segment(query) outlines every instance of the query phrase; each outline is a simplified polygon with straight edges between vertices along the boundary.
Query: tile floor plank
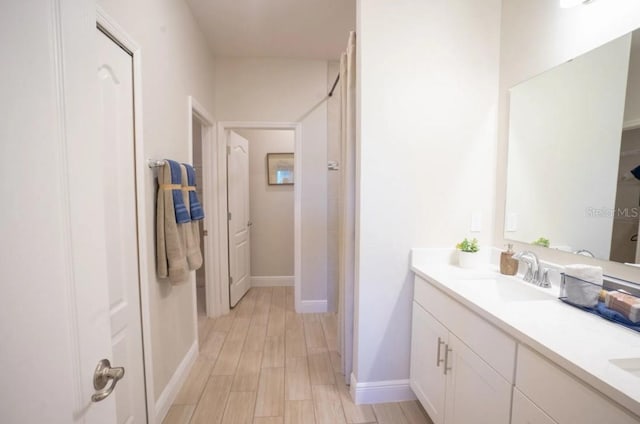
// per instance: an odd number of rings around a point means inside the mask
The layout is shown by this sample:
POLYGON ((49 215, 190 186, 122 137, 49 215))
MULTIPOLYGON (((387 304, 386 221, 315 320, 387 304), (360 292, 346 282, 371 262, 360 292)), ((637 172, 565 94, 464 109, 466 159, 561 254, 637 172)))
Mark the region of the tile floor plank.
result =
POLYGON ((285 406, 285 417, 284 424, 316 424, 315 417, 313 400, 303 400, 301 401, 286 401, 285 406))
POLYGON ((262 352, 260 351, 243 352, 238 364, 235 374, 231 390, 235 392, 244 392, 255 391, 257 390, 260 373, 262 357, 262 352))
POLYGON ((402 410, 398 403, 382 403, 380 404, 374 404, 373 406, 374 412, 376 416, 378 424, 409 424, 409 422, 402 411, 402 410))
POLYGON ((339 393, 335 385, 316 385, 312 387, 313 393, 313 398, 316 420, 316 424, 346 424, 345 417, 339 393))
POLYGON ((309 400, 313 399, 311 389, 307 359, 308 358, 302 357, 286 358, 285 377, 285 400, 309 400))
POLYGON ((306 343, 304 335, 304 330, 296 331, 298 330, 287 330, 285 337, 285 354, 286 358, 301 357, 307 357, 307 352, 306 343))
POLYGON ((234 375, 239 361, 243 345, 243 340, 231 340, 227 338, 219 355, 212 372, 213 375, 234 375))
POLYGON ((196 405, 179 405, 173 404, 161 424, 188 424, 193 414, 196 405))
POLYGON ((218 357, 221 351, 228 333, 219 331, 211 330, 207 335, 205 339, 200 342, 200 356, 206 357, 212 361, 215 361, 218 357))
POLYGON ((256 400, 256 392, 231 392, 229 395, 224 415, 222 420, 222 424, 252 424, 253 420, 253 413, 256 400))
POLYGON ((255 417, 284 416, 284 389, 285 383, 284 368, 262 368, 258 387, 255 411, 255 417))
POLYGON ((254 424, 283 424, 284 422, 284 417, 255 417, 253 423, 254 424))
POLYGON ((275 337, 267 337, 265 342, 262 365, 263 368, 280 368, 285 366, 284 360, 285 352, 285 340, 283 336, 277 336, 275 337))
POLYGON ((208 381, 192 417, 190 424, 219 424, 222 419, 232 383, 232 376, 220 375, 222 376, 211 376, 208 381))
POLYGON ((343 383, 342 376, 336 375, 337 387, 340 394, 341 400, 347 423, 352 424, 376 423, 376 418, 373 409, 371 405, 355 405, 352 399, 347 386, 343 383))
POLYGON ((432 420, 428 416, 420 404, 416 401, 408 401, 404 402, 400 402, 399 404, 405 416, 410 424, 433 424, 432 420))
POLYGON ((199 357, 195 362, 188 376, 180 390, 173 404, 182 405, 188 404, 195 405, 198 401, 206 384, 213 367, 213 362, 205 357, 199 357))
POLYGON ((313 385, 330 385, 335 383, 334 372, 330 361, 328 352, 324 351, 314 352, 310 351, 307 356, 311 383, 313 385))
POLYGON ((248 331, 244 346, 243 347, 243 351, 263 351, 266 337, 267 325, 263 324, 259 324, 252 321, 248 331))

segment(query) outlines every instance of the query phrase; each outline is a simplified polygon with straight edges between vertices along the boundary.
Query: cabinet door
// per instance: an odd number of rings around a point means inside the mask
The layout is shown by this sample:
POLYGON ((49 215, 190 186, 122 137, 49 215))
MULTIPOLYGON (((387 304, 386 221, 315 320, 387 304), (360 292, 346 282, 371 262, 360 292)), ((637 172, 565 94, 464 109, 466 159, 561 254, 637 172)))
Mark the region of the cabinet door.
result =
POLYGON ((530 400, 526 397, 518 390, 514 387, 513 394, 513 403, 511 424, 558 424, 553 420, 530 400))
POLYGON ((511 384, 457 338, 453 334, 449 334, 446 362, 447 367, 446 398, 446 424, 509 424, 510 420, 511 394, 511 384))
POLYGON ((413 302, 412 340, 411 351, 410 385, 434 424, 443 424, 444 417, 446 377, 444 373, 444 365, 445 345, 447 341, 448 333, 447 329, 417 303, 413 302))

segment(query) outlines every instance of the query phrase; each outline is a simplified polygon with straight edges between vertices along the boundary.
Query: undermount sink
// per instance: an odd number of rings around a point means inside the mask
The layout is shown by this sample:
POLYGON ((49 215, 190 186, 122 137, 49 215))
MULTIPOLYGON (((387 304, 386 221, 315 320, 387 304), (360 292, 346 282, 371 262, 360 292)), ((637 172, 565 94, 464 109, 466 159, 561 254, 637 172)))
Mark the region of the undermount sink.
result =
POLYGON ((529 283, 524 282, 512 277, 507 277, 496 273, 492 276, 489 276, 484 273, 476 277, 471 277, 458 280, 464 283, 467 289, 476 290, 488 296, 494 297, 501 301, 510 302, 540 301, 547 300, 556 300, 557 296, 553 289, 545 289, 536 287, 529 283))
POLYGON ((640 378, 640 358, 621 358, 619 359, 611 359, 610 362, 614 365, 627 372, 635 376, 636 377, 640 378))

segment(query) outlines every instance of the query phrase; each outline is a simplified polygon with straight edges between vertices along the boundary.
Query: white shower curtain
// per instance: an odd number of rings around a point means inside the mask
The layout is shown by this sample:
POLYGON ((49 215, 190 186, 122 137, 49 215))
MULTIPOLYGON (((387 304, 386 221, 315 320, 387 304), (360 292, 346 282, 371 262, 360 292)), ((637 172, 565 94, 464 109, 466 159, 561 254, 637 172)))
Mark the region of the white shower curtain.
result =
POLYGON ((353 356, 354 293, 355 259, 355 206, 356 130, 355 96, 356 88, 356 33, 351 31, 346 51, 342 54, 340 66, 341 122, 341 161, 342 169, 340 189, 339 232, 339 245, 338 330, 338 340, 345 380, 349 384, 352 370, 353 356))

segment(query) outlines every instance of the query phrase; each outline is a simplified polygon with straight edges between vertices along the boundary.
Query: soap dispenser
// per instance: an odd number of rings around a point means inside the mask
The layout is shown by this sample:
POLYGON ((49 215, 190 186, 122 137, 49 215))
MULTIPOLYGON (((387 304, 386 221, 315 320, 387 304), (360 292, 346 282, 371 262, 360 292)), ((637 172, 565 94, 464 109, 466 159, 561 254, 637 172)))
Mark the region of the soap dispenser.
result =
POLYGON ((507 251, 501 252, 500 261, 500 270, 501 274, 508 275, 516 275, 518 268, 518 261, 513 258, 514 253, 512 244, 508 244, 507 251))

